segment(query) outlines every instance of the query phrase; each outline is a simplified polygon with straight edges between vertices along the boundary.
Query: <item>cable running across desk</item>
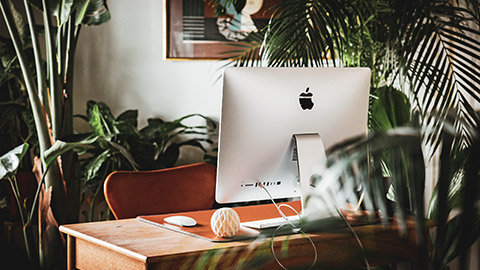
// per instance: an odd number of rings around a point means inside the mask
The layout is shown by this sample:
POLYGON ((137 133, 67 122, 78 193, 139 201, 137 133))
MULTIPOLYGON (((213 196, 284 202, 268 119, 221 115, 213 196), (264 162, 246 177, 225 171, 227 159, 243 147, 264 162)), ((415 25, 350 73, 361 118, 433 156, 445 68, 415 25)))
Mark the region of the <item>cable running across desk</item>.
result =
POLYGON ((306 237, 312 245, 315 254, 314 259, 309 269, 312 269, 315 265, 317 261, 318 257, 318 253, 315 245, 312 239, 289 219, 283 212, 280 207, 287 207, 293 210, 297 215, 298 219, 302 216, 292 207, 290 205, 284 204, 277 205, 273 198, 269 192, 261 182, 258 182, 258 186, 262 188, 268 195, 270 199, 274 205, 277 209, 282 218, 287 222, 277 227, 273 233, 272 233, 270 245, 272 253, 278 265, 284 270, 288 270, 279 260, 275 252, 273 244, 274 238, 277 231, 281 228, 285 226, 291 226, 296 233, 300 233, 306 237))

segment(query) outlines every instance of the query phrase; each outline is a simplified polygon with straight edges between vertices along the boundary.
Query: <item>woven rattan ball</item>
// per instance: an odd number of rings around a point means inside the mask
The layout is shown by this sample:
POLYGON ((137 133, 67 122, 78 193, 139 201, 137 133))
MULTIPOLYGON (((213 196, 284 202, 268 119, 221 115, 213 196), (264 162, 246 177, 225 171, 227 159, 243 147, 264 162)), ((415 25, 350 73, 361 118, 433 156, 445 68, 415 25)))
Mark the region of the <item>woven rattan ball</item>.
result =
POLYGON ((211 218, 211 226, 212 230, 217 236, 224 237, 232 237, 237 233, 240 228, 240 219, 236 211, 230 208, 220 208, 214 212, 211 218))

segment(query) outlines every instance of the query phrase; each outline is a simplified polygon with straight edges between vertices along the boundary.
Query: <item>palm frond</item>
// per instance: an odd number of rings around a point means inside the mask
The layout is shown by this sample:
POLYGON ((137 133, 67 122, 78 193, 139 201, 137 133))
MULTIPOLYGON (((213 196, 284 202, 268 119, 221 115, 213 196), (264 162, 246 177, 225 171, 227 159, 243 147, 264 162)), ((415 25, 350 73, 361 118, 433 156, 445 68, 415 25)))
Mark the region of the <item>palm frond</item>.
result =
POLYGON ((455 139, 460 140, 464 147, 471 144, 472 140, 467 130, 471 130, 477 117, 470 102, 480 102, 480 57, 480 32, 466 25, 473 24, 477 25, 474 14, 464 7, 451 5, 443 1, 417 1, 401 7, 401 9, 409 10, 413 9, 417 12, 407 12, 415 16, 403 17, 402 25, 408 26, 398 29, 398 37, 394 45, 398 50, 399 61, 403 64, 401 69, 410 79, 415 98, 415 106, 420 109, 425 118, 424 125, 434 125, 436 132, 427 137, 427 141, 432 143, 435 149, 439 144, 439 124, 446 116, 446 112, 453 109, 456 113, 458 120, 455 125, 460 137, 455 139), (442 117, 432 117, 431 111, 437 111, 442 117))
POLYGON ((401 80, 403 89, 411 89, 412 105, 425 117, 423 124, 433 126, 437 132, 427 137, 426 141, 434 145, 434 149, 438 148, 441 119, 446 117, 446 112, 453 110, 461 121, 454 125, 461 136, 455 139, 462 142, 463 147, 469 146, 473 140, 468 132, 477 119, 472 102, 480 103, 480 31, 474 29, 480 26, 478 0, 455 2, 439 0, 435 1, 378 1, 360 0, 354 1, 284 0, 274 7, 274 12, 269 24, 259 32, 251 36, 239 47, 235 47, 238 54, 233 60, 237 66, 321 66, 336 65, 336 60, 340 60, 343 66, 369 66, 372 70, 372 86, 377 87, 401 80), (431 116, 431 111, 435 111, 435 117, 431 116))
POLYGON ((357 24, 358 17, 356 7, 344 1, 332 0, 327 1, 303 0, 285 0, 278 3, 273 9, 274 11, 270 23, 258 33, 250 35, 244 42, 248 43, 244 52, 233 58, 237 66, 251 66, 260 65, 277 67, 282 66, 327 66, 332 62, 326 60, 334 60, 342 55, 335 55, 342 50, 336 50, 336 48, 342 48, 344 43, 344 37, 337 33, 347 33, 352 25, 357 24))

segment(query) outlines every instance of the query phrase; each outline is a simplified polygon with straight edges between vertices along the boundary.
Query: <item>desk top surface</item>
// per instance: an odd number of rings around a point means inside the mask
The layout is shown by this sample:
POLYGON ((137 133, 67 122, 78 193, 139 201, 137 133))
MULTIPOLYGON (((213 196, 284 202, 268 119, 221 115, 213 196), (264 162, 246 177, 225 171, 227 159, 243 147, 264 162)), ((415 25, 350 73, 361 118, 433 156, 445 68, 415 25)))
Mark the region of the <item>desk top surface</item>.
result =
MULTIPOLYGON (((170 230, 141 221, 137 219, 125 219, 120 220, 72 224, 60 226, 60 231, 76 238, 113 250, 117 252, 144 262, 160 260, 165 257, 172 256, 186 255, 204 252, 209 250, 226 249, 231 249, 239 247, 248 247, 252 242, 252 240, 244 240, 222 243, 217 243, 197 238, 170 230)), ((398 226, 383 226, 379 224, 360 226, 354 227, 357 234, 362 235, 374 235, 378 239, 383 239, 386 235, 398 230, 398 226)), ((352 235, 348 233, 316 233, 309 234, 315 243, 330 243, 336 242, 329 240, 352 238, 352 235)), ((281 242, 286 239, 292 243, 299 241, 306 243, 304 235, 300 234, 275 237, 275 242, 281 242)), ((247 206, 254 210, 257 207, 264 208, 269 206, 247 206)), ((393 234, 398 238, 398 233, 393 234)))
MULTIPOLYGON (((138 219, 124 219, 119 220, 72 224, 60 226, 60 231, 74 237, 88 241, 114 249, 125 254, 139 258, 161 256, 183 253, 195 252, 230 247, 246 246, 253 240, 245 240, 233 241, 225 243, 216 243, 194 237, 147 223, 143 222, 138 219)), ((276 209, 272 204, 265 205, 249 206, 236 208, 242 222, 260 219, 260 217, 269 218, 277 216, 276 209)), ((184 213, 180 213, 165 215, 157 215, 160 217, 180 214, 185 215, 193 214, 194 216, 200 214, 211 216, 215 210, 207 210, 184 213)), ((300 206, 299 202, 293 202, 294 207, 298 209, 300 206)))

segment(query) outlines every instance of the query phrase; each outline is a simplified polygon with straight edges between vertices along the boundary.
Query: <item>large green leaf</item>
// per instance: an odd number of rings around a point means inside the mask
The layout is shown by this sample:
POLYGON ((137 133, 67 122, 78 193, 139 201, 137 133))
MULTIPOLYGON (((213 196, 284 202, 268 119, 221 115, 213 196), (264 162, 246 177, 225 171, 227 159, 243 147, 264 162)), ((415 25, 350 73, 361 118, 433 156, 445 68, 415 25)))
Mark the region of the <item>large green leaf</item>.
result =
MULTIPOLYGON (((74 13, 74 17, 73 19, 76 25, 82 24, 91 25, 100 25, 110 20, 110 13, 106 4, 106 0, 46 0, 46 3, 51 14, 57 17, 58 26, 63 25, 74 13)), ((43 11, 43 7, 42 0, 29 0, 32 4, 34 6, 43 11)))
POLYGON ((411 119, 411 108, 410 103, 406 95, 399 90, 393 87, 384 86, 375 90, 374 94, 376 97, 373 101, 369 111, 371 116, 369 124, 370 128, 375 131, 386 131, 396 127, 404 126, 410 123, 411 119))
POLYGON ((56 17, 57 17, 58 25, 63 25, 69 17, 72 11, 73 5, 75 1, 76 0, 29 0, 34 6, 43 11, 43 3, 41 2, 45 1, 46 4, 50 13, 56 17))
POLYGON ((77 22, 77 23, 81 20, 82 23, 88 25, 99 25, 104 23, 110 20, 111 16, 106 3, 106 0, 90 0, 87 7, 86 8, 82 7, 81 11, 85 10, 83 13, 83 17, 79 16, 78 15, 77 22))
POLYGON ((81 24, 83 20, 90 2, 90 0, 75 0, 73 6, 74 14, 71 14, 74 16, 73 20, 74 18, 75 25, 77 25, 81 24))
POLYGON ((171 167, 172 167, 177 160, 179 156, 180 152, 180 146, 176 143, 171 143, 166 149, 164 152, 159 155, 157 162, 157 166, 160 166, 164 168, 171 167))
POLYGON ((138 124, 137 117, 138 119, 138 110, 127 110, 119 115, 116 119, 116 121, 124 121, 130 124, 136 128, 138 124))
POLYGON ((122 154, 124 158, 128 161, 131 166, 132 169, 137 170, 139 166, 135 161, 130 152, 121 145, 116 143, 112 141, 107 142, 114 148, 122 154))
POLYGON ((21 14, 16 8, 14 4, 13 4, 11 0, 8 1, 13 16, 15 25, 18 31, 24 48, 27 48, 30 39, 29 32, 28 24, 26 22, 24 18, 21 14))
POLYGON ((132 141, 130 140, 138 139, 140 135, 136 127, 129 122, 125 121, 116 121, 113 126, 113 131, 115 135, 116 135, 118 140, 127 140, 132 141))
MULTIPOLYGON (((444 240, 443 238, 441 242, 438 242, 436 252, 438 252, 438 265, 445 265, 447 264, 459 256, 462 249, 460 247, 461 243, 459 237, 458 237, 461 232, 461 220, 464 214, 459 214, 447 222, 446 227, 444 240)), ((473 245, 476 240, 480 237, 480 217, 477 213, 473 218, 472 230, 470 231, 470 235, 468 243, 465 243, 469 246, 473 245)))
POLYGON ((95 134, 99 136, 111 135, 113 132, 113 125, 115 120, 110 110, 106 104, 102 102, 95 102, 91 100, 87 102, 87 116, 90 126, 95 134))
POLYGON ((72 142, 68 142, 57 140, 49 149, 45 151, 44 156, 44 164, 48 167, 56 158, 65 153, 75 148, 91 148, 93 144, 98 141, 105 141, 105 137, 99 136, 92 136, 78 141, 72 142))
MULTIPOLYGON (((470 158, 468 149, 461 149, 458 141, 452 148, 450 154, 448 155, 450 163, 449 167, 450 171, 449 177, 451 180, 448 190, 447 198, 442 198, 443 200, 447 200, 447 211, 451 212, 457 209, 461 209, 463 198, 465 188, 463 179, 465 175, 464 170, 466 163, 470 158)), ((436 220, 439 212, 438 207, 439 206, 438 199, 439 201, 438 193, 439 185, 436 185, 432 193, 429 204, 427 215, 428 219, 436 220)), ((478 195, 476 200, 480 200, 480 187, 476 193, 478 195)))
POLYGON ((102 176, 108 174, 108 172, 101 172, 102 168, 106 169, 106 162, 110 161, 111 158, 112 160, 112 152, 107 150, 103 152, 99 155, 90 160, 86 166, 85 166, 83 174, 85 174, 85 181, 88 182, 92 181, 95 179, 100 178, 104 180, 102 176))
POLYGON ((27 152, 29 145, 26 143, 23 144, 18 146, 13 149, 0 157, 0 179, 7 178, 9 178, 16 174, 16 172, 20 164, 20 162, 23 158, 27 152))

